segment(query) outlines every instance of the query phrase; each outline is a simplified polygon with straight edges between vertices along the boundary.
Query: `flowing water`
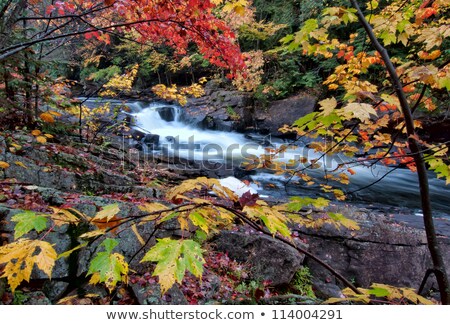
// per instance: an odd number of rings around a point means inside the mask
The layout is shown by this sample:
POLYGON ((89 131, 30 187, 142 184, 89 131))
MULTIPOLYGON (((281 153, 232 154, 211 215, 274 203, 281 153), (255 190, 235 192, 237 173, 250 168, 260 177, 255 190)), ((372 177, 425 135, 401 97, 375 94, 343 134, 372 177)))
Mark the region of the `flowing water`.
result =
MULTIPOLYGON (((243 161, 260 156, 268 147, 273 149, 285 144, 283 140, 265 137, 257 134, 243 134, 235 132, 230 132, 200 129, 184 122, 182 111, 179 107, 165 103, 148 103, 131 101, 126 104, 131 109, 137 129, 160 136, 159 146, 151 148, 164 154, 202 162, 215 163, 232 171, 237 169, 243 161)), ((373 204, 415 210, 419 215, 420 199, 416 174, 407 169, 396 169, 380 165, 370 168, 359 165, 351 168, 357 173, 350 176, 350 184, 341 186, 352 202, 364 204, 373 204)), ((311 196, 324 195, 317 186, 307 186, 297 178, 289 179, 282 175, 276 175, 270 171, 255 171, 249 177, 259 185, 259 192, 264 195, 269 195, 273 198, 286 199, 286 197, 306 195, 311 196)), ((436 215, 447 219, 450 214, 450 186, 446 186, 444 181, 436 179, 430 172, 430 189, 433 207, 436 215)), ((279 160, 286 162, 299 157, 307 157, 308 160, 321 158, 320 154, 304 146, 300 146, 295 149, 287 151, 279 160)), ((337 156, 320 159, 321 166, 311 172, 312 176, 321 176, 326 169, 329 173, 340 163, 346 159, 342 157, 337 156)))

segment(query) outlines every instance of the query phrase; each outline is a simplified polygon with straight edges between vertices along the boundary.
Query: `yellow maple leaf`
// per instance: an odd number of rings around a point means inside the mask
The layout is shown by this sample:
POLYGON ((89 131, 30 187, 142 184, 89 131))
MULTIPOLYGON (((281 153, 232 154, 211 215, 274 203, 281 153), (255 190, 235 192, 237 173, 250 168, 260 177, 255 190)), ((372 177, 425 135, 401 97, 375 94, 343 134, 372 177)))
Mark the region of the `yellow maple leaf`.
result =
POLYGON ((372 115, 377 116, 377 112, 375 110, 372 105, 364 103, 348 103, 343 109, 344 114, 348 117, 349 114, 352 118, 356 118, 364 122, 370 120, 370 116, 372 115))
POLYGON ((0 247, 0 265, 6 264, 1 277, 6 277, 13 293, 17 287, 18 287, 23 280, 29 281, 34 265, 50 277, 57 257, 57 254, 50 243, 44 241, 25 239, 19 239, 19 240, 11 243, 4 246, 0 247))
POLYGON ((321 101, 319 102, 321 113, 323 116, 327 116, 331 114, 337 106, 337 102, 335 98, 333 97, 321 101))

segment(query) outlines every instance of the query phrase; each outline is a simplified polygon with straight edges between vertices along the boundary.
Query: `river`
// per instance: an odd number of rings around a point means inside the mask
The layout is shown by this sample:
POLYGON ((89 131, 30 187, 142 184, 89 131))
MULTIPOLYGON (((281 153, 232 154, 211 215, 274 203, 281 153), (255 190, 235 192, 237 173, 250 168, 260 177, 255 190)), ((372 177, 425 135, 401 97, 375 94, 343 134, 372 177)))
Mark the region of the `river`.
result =
MULTIPOLYGON (((209 169, 213 166, 227 169, 231 172, 236 171, 243 162, 265 153, 266 148, 275 149, 287 144, 282 139, 270 138, 255 134, 245 134, 212 130, 206 130, 195 127, 184 122, 182 109, 178 106, 160 102, 149 103, 136 101, 129 101, 125 104, 130 108, 137 129, 159 135, 159 145, 143 149, 149 151, 154 151, 173 157, 179 157, 200 162, 209 162, 202 165, 209 169)), ((350 184, 341 186, 342 190, 348 195, 348 200, 360 205, 391 207, 394 211, 408 209, 413 215, 420 216, 420 200, 418 186, 417 175, 409 170, 401 168, 395 169, 381 165, 375 165, 370 168, 360 165, 351 168, 356 172, 350 176, 350 184)), ((295 178, 289 179, 282 175, 275 175, 271 170, 253 170, 248 177, 257 184, 259 193, 279 200, 292 196, 315 196, 324 195, 317 185, 306 186, 303 181, 295 178)), ((430 173, 430 188, 432 204, 435 216, 450 220, 450 187, 430 173)), ((295 149, 289 150, 278 160, 286 162, 301 157, 307 157, 308 160, 320 158, 321 154, 304 146, 300 146, 295 149)), ((346 158, 335 156, 321 159, 321 166, 310 172, 312 176, 321 176, 325 171, 329 173, 341 162, 346 158)), ((89 100, 85 103, 89 106, 98 105, 98 101, 89 100)), ((111 105, 121 105, 122 101, 111 101, 111 105)), ((303 168, 298 165, 294 168, 303 168)))

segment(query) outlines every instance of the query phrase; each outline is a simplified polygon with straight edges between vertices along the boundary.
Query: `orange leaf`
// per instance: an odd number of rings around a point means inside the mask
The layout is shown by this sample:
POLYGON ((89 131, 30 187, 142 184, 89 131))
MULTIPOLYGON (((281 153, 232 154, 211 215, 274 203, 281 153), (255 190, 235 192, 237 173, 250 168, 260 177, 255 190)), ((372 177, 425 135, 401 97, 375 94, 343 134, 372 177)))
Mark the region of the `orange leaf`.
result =
POLYGON ((39 136, 41 133, 41 131, 39 130, 34 130, 30 133, 34 136, 39 136))
POLYGON ((41 114, 40 113, 40 118, 45 122, 50 123, 54 123, 55 121, 53 115, 50 113, 46 112, 41 114))
POLYGON ((36 139, 36 141, 42 144, 45 144, 47 142, 47 138, 43 136, 37 136, 36 139))

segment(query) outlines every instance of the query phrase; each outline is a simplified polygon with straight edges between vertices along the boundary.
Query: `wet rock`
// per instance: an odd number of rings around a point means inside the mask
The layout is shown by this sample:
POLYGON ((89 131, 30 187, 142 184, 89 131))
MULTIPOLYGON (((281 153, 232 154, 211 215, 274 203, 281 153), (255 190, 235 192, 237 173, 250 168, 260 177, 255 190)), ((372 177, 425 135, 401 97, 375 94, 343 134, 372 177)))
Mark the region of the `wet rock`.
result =
POLYGON ((171 122, 175 120, 175 116, 176 116, 174 108, 170 106, 162 106, 164 107, 159 107, 158 106, 157 111, 162 119, 167 122, 171 122))
POLYGON ((156 134, 148 134, 143 138, 142 142, 149 146, 149 145, 156 146, 160 143, 159 142, 160 136, 156 134))
POLYGON ((217 249, 227 253, 229 257, 243 263, 247 263, 251 266, 252 274, 252 278, 257 280, 268 281, 275 286, 282 285, 286 285, 290 283, 295 273, 300 267, 303 261, 304 256, 291 247, 271 237, 261 234, 230 231, 222 231, 213 242, 217 249))
POLYGON ((131 133, 131 137, 135 140, 140 141, 148 134, 144 132, 137 129, 132 129, 131 133))

